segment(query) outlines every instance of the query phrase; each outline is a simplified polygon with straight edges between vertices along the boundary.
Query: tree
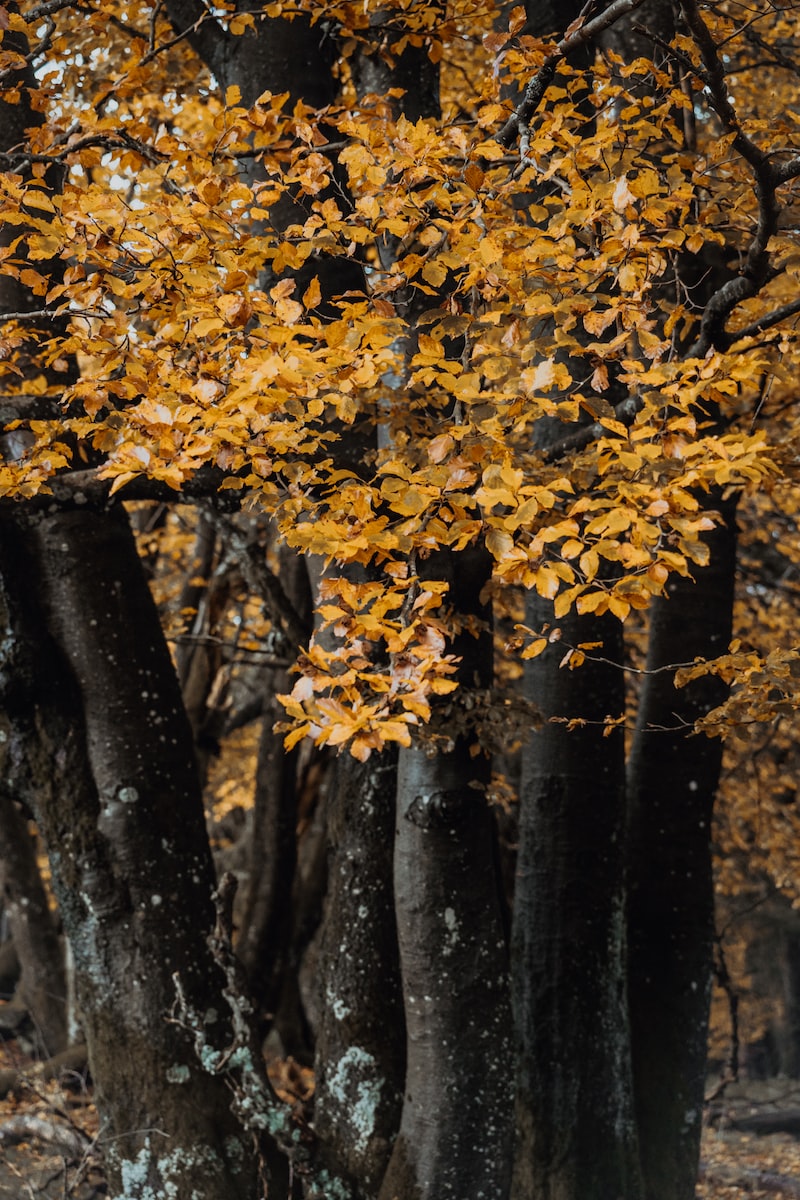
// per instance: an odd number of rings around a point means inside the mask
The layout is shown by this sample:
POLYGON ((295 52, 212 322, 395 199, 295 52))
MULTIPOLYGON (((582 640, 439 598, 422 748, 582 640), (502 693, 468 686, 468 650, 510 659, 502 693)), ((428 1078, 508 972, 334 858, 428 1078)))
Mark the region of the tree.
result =
MULTIPOLYGON (((750 680, 729 641, 734 581, 734 512, 741 492, 778 489, 782 459, 765 418, 769 386, 792 368, 796 234, 790 205, 800 163, 791 106, 761 118, 763 79, 791 99, 796 39, 790 16, 764 8, 618 1, 556 29, 548 5, 496 11, 473 5, 215 7, 179 0, 130 12, 121 0, 98 0, 86 9, 51 1, 2 10, 4 465, 0 468, 8 656, 3 702, 14 730, 16 784, 49 847, 67 937, 82 953, 84 1023, 106 1120, 164 1188, 175 1176, 133 1132, 170 1113, 170 1134, 190 1147, 214 1125, 220 1192, 248 1195, 256 1163, 224 1109, 224 1079, 201 1070, 184 1038, 180 1060, 204 1098, 191 1120, 167 1061, 179 1032, 162 1019, 175 1000, 207 1066, 228 1075, 272 1135, 259 1143, 279 1194, 289 1194, 288 1153, 328 1195, 577 1197, 595 1194, 682 1200, 694 1191, 711 957, 710 814, 721 766, 718 744, 688 737, 697 723, 732 720, 724 683, 750 680), (299 1152, 254 1060, 254 1030, 222 934, 210 945, 212 874, 193 759, 204 687, 192 693, 193 740, 121 505, 137 498, 205 503, 205 536, 226 506, 268 515, 286 547, 321 559, 311 639, 284 566, 281 585, 254 541, 246 552, 274 629, 298 668, 283 697, 285 759, 269 726, 263 746, 280 783, 269 800, 288 847, 280 889, 291 888, 295 757, 307 738, 339 755, 329 806, 332 854, 324 950, 326 980, 336 980, 345 914, 360 913, 340 874, 347 859, 371 864, 369 924, 352 939, 352 973, 332 990, 317 1046, 321 1146, 299 1152), (504 739, 525 741, 535 711, 541 723, 523 750, 518 883, 509 959, 491 809, 491 753, 504 739), (405 1101, 397 1112, 398 1017, 381 1045, 374 986, 356 1018, 341 997, 371 962, 395 979, 384 840, 395 800, 393 880, 406 1037, 405 1101), (129 1034, 153 1061, 151 1093, 113 1085, 108 1063, 131 1011, 92 984, 101 938, 110 980, 137 954, 147 999, 129 1034), (526 595, 509 653, 526 662, 522 698, 501 692, 492 616, 526 595), (649 643, 625 775, 625 630, 645 621, 649 643), (60 790, 36 791, 49 751, 40 713, 69 749, 60 790), (173 873, 179 880, 171 922, 152 900, 173 873), (53 647, 52 687, 42 694, 37 643, 53 647), (370 1108, 359 1125, 336 1116, 340 1096, 370 1108), (212 1007, 223 1026, 204 1041, 195 1016, 212 1007), (513 1185, 509 1082, 516 1073, 516 1153, 513 1185), (235 1138, 247 1167, 236 1182, 225 1138, 235 1138), (75 828, 81 847, 59 849, 64 825, 75 828), (516 1016, 515 1054, 510 1047, 509 972, 516 1016)), ((257 942, 241 939, 250 978, 264 994, 289 935, 265 873, 257 942)), ((111 1186, 134 1187, 121 1159, 111 1186)))

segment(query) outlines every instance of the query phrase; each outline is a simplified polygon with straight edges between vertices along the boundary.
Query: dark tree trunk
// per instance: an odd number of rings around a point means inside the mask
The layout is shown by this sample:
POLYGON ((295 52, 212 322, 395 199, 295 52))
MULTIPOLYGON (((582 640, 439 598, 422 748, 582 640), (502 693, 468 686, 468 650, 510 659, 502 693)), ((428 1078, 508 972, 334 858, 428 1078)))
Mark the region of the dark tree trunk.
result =
POLYGON ((20 977, 21 969, 18 955, 12 939, 8 938, 5 942, 0 944, 0 1000, 10 999, 16 988, 20 977))
MULTIPOLYGON (((374 1197, 380 1187, 400 1120, 405 1064, 405 1035, 392 879, 397 769, 397 751, 392 746, 360 763, 345 750, 330 764, 326 792, 327 889, 321 926, 315 945, 315 1125, 325 1142, 332 1170, 351 1179, 357 1196, 374 1197)), ((327 566, 315 557, 308 562, 316 593, 320 593, 323 580, 340 574, 356 585, 382 578, 378 572, 358 565, 327 566)), ((329 628, 317 632, 317 640, 334 653, 338 643, 337 632, 329 628)))
MULTIPOLYGON (((0 783, 0 886, 3 904, 20 967, 20 975, 15 997, 26 1009, 34 1025, 39 1050, 46 1059, 65 1049, 67 1037, 66 1012, 66 985, 61 945, 37 863, 35 839, 30 834, 26 817, 5 785, 0 783)), ((0 739, 0 777, 6 777, 3 749, 8 743, 8 736, 0 739)))
MULTIPOLYGON (((292 926, 292 892, 297 855, 296 835, 297 817, 297 751, 284 752, 281 735, 273 732, 273 726, 282 714, 273 693, 266 701, 257 761, 251 847, 248 856, 248 888, 237 951, 247 973, 249 986, 262 1009, 274 1015, 280 1000, 291 942, 292 926)), ((277 691, 289 691, 286 676, 277 691)))
POLYGON ((334 1157, 334 1169, 354 1180, 358 1196, 374 1197, 380 1187, 400 1120, 405 1066, 405 1033, 392 888, 392 851, 398 755, 390 749, 362 764, 345 753, 334 763, 328 802, 329 882, 318 969, 322 990, 321 1021, 317 1032, 315 1126, 334 1157))
POLYGON ((725 684, 712 676, 676 691, 669 664, 715 657, 727 649, 731 636, 735 565, 735 500, 721 504, 725 522, 709 536, 710 566, 695 570, 696 582, 673 575, 664 598, 655 600, 651 611, 647 671, 641 694, 628 771, 629 979, 636 1112, 647 1200, 691 1200, 698 1171, 714 929, 711 830, 713 801, 719 780, 722 750, 721 740, 689 735, 694 722, 725 698, 725 684))
MULTIPOLYGON (((296 968, 290 962, 293 937, 293 892, 297 860, 298 788, 299 750, 285 751, 282 734, 275 732, 274 725, 286 715, 276 696, 291 690, 289 671, 269 669, 263 674, 264 713, 260 738, 256 774, 252 834, 247 865, 249 879, 237 950, 246 970, 250 987, 262 1009, 275 1015, 285 986, 287 972, 296 968)), ((309 631, 312 627, 312 600, 306 564, 302 558, 285 546, 279 549, 280 574, 285 593, 309 631)))
POLYGON ((452 750, 421 746, 400 750, 394 864, 395 897, 407 1034, 407 1071, 401 1126, 381 1192, 381 1200, 505 1200, 510 1172, 512 1125, 508 1096, 511 1061, 507 955, 493 842, 494 828, 484 793, 491 769, 487 759, 469 754, 475 738, 466 721, 470 689, 488 686, 491 679, 492 646, 488 611, 478 599, 490 573, 486 553, 475 548, 460 553, 440 552, 423 565, 435 578, 448 578, 458 618, 476 617, 485 627, 478 638, 464 632, 454 639, 452 650, 460 656, 461 700, 451 707, 449 725, 434 717, 434 728, 451 738, 452 750))
MULTIPOLYGON (((624 846, 624 749, 622 729, 604 730, 603 721, 623 714, 622 627, 615 617, 581 617, 573 614, 557 622, 563 637, 526 665, 525 694, 548 717, 580 719, 588 724, 570 730, 562 723, 545 723, 530 739, 523 752, 519 847, 512 940, 512 982, 517 1044, 517 1144, 512 1195, 517 1200, 631 1200, 641 1195, 632 1099, 629 1025, 625 991, 624 846), (588 641, 603 641, 598 654, 610 662, 587 661, 574 671, 558 667, 569 646, 588 641)), ((533 629, 553 621, 552 604, 530 595, 525 620, 533 629)))
MULTIPOLYGON (((8 516, 0 525, 0 700, 5 728, 5 780, 10 794, 23 796, 33 812, 50 860, 53 885, 76 968, 77 994, 102 1123, 110 1196, 128 1200, 179 1195, 206 1200, 252 1200, 257 1168, 252 1149, 232 1115, 225 1080, 203 1072, 189 1040, 166 1022, 176 995, 172 975, 178 973, 192 1006, 207 1018, 210 1039, 227 1035, 226 1004, 205 937, 214 925, 213 873, 187 723, 177 682, 124 510, 107 513, 78 510, 26 519, 8 516)), ((23 69, 19 104, 0 103, 0 147, 23 142, 23 129, 42 120, 31 107, 32 69, 23 69)), ((0 303, 5 311, 41 304, 7 277, 0 285, 0 303)), ((19 33, 6 31, 3 47, 27 54, 27 43, 19 33)), ((39 269, 57 281, 61 264, 39 262, 39 269)), ((16 365, 40 373, 44 364, 21 356, 16 365)), ((57 190, 57 167, 47 181, 57 190)), ((51 372, 51 384, 70 377, 51 372)))
MULTIPOLYGON (((180 977, 189 1004, 206 1018, 209 1042, 225 1044, 227 1024, 221 977, 205 940, 215 921, 211 897, 214 879, 193 758, 191 737, 175 675, 123 510, 108 512, 73 511, 3 526, 0 573, 5 591, 3 698, 11 729, 8 761, 18 784, 49 780, 49 785, 32 791, 31 800, 50 858, 54 886, 75 961, 77 992, 102 1121, 111 1195, 136 1200, 171 1194, 214 1200, 253 1200, 255 1165, 249 1143, 231 1113, 229 1092, 222 1078, 205 1074, 187 1037, 167 1022, 175 997, 174 973, 180 977)), ((273 1196, 285 1195, 285 1183, 277 1179, 273 1196)))
POLYGON ((782 950, 782 971, 784 1014, 781 1043, 782 1053, 782 1073, 793 1079, 800 1079, 800 938, 796 931, 787 930, 784 935, 782 950))
POLYGON ((219 750, 219 744, 207 734, 205 727, 209 714, 209 699, 223 661, 221 647, 215 640, 228 601, 229 591, 227 572, 213 573, 217 541, 214 523, 208 514, 200 513, 192 556, 187 566, 185 579, 176 606, 179 614, 194 611, 188 627, 176 645, 175 662, 184 705, 192 730, 201 787, 205 785, 212 755, 219 750))

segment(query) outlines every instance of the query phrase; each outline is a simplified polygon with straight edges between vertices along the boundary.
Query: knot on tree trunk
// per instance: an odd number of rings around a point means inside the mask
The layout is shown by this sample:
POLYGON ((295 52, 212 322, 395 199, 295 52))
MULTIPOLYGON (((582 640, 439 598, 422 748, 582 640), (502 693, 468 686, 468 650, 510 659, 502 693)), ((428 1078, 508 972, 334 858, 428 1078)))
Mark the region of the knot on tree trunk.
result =
POLYGON ((409 805, 404 818, 423 829, 441 828, 463 818, 470 806, 471 792, 464 789, 442 789, 416 795, 409 805))

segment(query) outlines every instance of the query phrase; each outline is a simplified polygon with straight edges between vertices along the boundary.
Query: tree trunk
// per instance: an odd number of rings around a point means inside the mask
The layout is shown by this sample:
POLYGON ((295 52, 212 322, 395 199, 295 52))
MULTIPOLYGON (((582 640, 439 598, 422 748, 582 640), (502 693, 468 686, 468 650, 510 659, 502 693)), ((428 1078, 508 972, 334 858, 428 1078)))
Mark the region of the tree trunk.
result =
POLYGON ((507 983, 507 953, 493 848, 494 828, 484 793, 491 773, 488 759, 470 754, 475 737, 467 722, 471 688, 486 687, 491 679, 492 644, 487 611, 478 598, 490 572, 485 552, 475 548, 460 553, 440 552, 423 564, 432 577, 448 579, 459 619, 477 618, 485 627, 478 638, 464 631, 452 641, 452 651, 461 656, 460 679, 463 689, 448 718, 434 718, 434 728, 451 738, 452 750, 420 746, 400 750, 394 864, 395 898, 407 1034, 407 1071, 401 1127, 379 1197, 388 1200, 505 1200, 509 1183, 512 1131, 508 1095, 510 1072, 510 1007, 507 983))
MULTIPOLYGON (((0 889, 21 971, 16 997, 27 1010, 36 1030, 38 1049, 46 1059, 65 1049, 67 1037, 66 1012, 66 984, 61 946, 37 863, 35 842, 28 829, 26 818, 6 786, 0 784, 0 889)), ((0 738, 0 772, 4 766, 3 747, 7 745, 7 738, 0 738)))
POLYGON ((629 981, 636 1113, 647 1200, 690 1200, 694 1195, 698 1167, 712 969, 714 918, 711 842, 712 807, 721 765, 722 741, 689 734, 695 721, 724 699, 726 686, 712 676, 676 691, 669 665, 724 653, 730 641, 735 575, 735 500, 721 504, 725 522, 709 536, 710 566, 695 571, 697 582, 673 575, 664 598, 655 600, 651 610, 647 671, 639 702, 637 724, 628 767, 629 981))
MULTIPOLYGON (((246 970, 250 988, 262 1009, 274 1015, 282 990, 292 936, 292 892, 297 855, 296 835, 297 817, 296 793, 298 756, 296 751, 285 753, 281 735, 273 732, 273 726, 282 713, 273 695, 266 700, 257 761, 251 847, 248 857, 249 882, 237 952, 246 970)), ((273 690, 289 690, 285 673, 281 673, 284 685, 273 690)), ((270 692, 276 673, 270 672, 270 692)))
POLYGON ((322 987, 322 1017, 317 1036, 315 1126, 334 1155, 334 1170, 353 1179, 359 1196, 375 1197, 383 1178, 400 1121, 405 1063, 405 1034, 392 889, 392 850, 398 758, 392 748, 362 764, 345 753, 334 764, 328 803, 329 881, 318 970, 322 987))
MULTIPOLYGON (((102 1121, 111 1196, 132 1200, 174 1195, 214 1200, 252 1200, 256 1168, 249 1142, 233 1116, 225 1080, 205 1073, 188 1038, 167 1022, 176 997, 173 975, 179 975, 188 1001, 204 1017, 211 1044, 226 1045, 228 1022, 221 977, 205 940, 215 921, 211 897, 214 881, 188 726, 177 682, 124 513, 79 510, 6 525, 2 530, 2 578, 7 606, 3 697, 11 728, 9 760, 15 780, 32 785, 29 798, 50 857, 53 883, 76 964, 77 992, 102 1121)), ((277 1178, 271 1196, 287 1195, 285 1181, 277 1178)))
MULTIPOLYGON (((249 985, 261 1008, 274 1015, 278 1009, 288 970, 296 969, 290 962, 293 937, 293 896, 297 859, 298 791, 299 750, 285 751, 282 734, 275 732, 274 725, 286 714, 275 697, 291 689, 288 669, 268 669, 263 673, 264 707, 256 773, 252 835, 247 864, 249 879, 237 950, 247 973, 249 985)), ((284 546, 279 549, 280 574, 286 594, 310 632, 312 625, 312 599, 306 564, 300 556, 284 546)))
MULTIPOLYGON (((614 616, 583 617, 572 614, 558 622, 563 637, 526 665, 525 695, 541 709, 545 718, 578 718, 588 723, 570 730, 562 723, 546 723, 532 736, 523 751, 519 847, 512 940, 512 981, 517 1047, 516 1151, 512 1197, 517 1200, 630 1200, 641 1195, 632 1099, 629 1023, 625 993, 624 848, 624 749, 622 728, 604 729, 603 720, 623 714, 622 627, 614 616), (573 671, 558 666, 568 647, 587 641, 603 641, 597 654, 611 662, 588 661, 573 671)), ((535 629, 553 620, 552 605, 533 594, 527 600, 526 623, 535 629)))

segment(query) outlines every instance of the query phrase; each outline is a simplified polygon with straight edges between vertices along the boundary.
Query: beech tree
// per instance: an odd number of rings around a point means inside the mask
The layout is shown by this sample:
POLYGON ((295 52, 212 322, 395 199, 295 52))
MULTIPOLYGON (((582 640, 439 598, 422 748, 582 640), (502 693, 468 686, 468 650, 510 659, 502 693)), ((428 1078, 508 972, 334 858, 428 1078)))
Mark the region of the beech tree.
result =
MULTIPOLYGON (((712 953, 711 818, 722 758, 715 732, 774 717, 776 681, 793 679, 794 649, 732 644, 737 507, 781 506, 791 491, 792 423, 775 423, 795 365, 797 229, 792 206, 800 165, 796 116, 797 38, 792 11, 764 3, 631 0, 557 10, 552 5, 236 3, 44 0, 0 7, 0 166, 3 462, 0 466, 1 687, 6 781, 0 804, 1 850, 32 813, 48 852, 59 913, 77 968, 79 1008, 106 1137, 111 1194, 133 1200, 159 1195, 307 1197, 689 1200, 697 1172, 712 953), (234 958, 229 879, 216 886, 200 796, 213 738, 203 720, 215 672, 210 648, 178 649, 176 677, 125 507, 137 501, 202 506, 183 606, 195 611, 222 546, 263 608, 258 634, 276 655, 256 687, 263 729, 250 883, 234 958), (303 887, 295 838, 300 754, 312 745, 335 761, 327 784, 328 887, 318 944, 315 1130, 294 1120, 273 1094, 261 1061, 256 1013, 299 1004, 291 898, 303 887), (501 883, 492 762, 516 747, 522 752, 515 896, 510 920, 501 883)), ((51 935, 30 960, 59 969, 51 935)), ((47 1049, 64 1038, 55 1016, 47 1049)))

